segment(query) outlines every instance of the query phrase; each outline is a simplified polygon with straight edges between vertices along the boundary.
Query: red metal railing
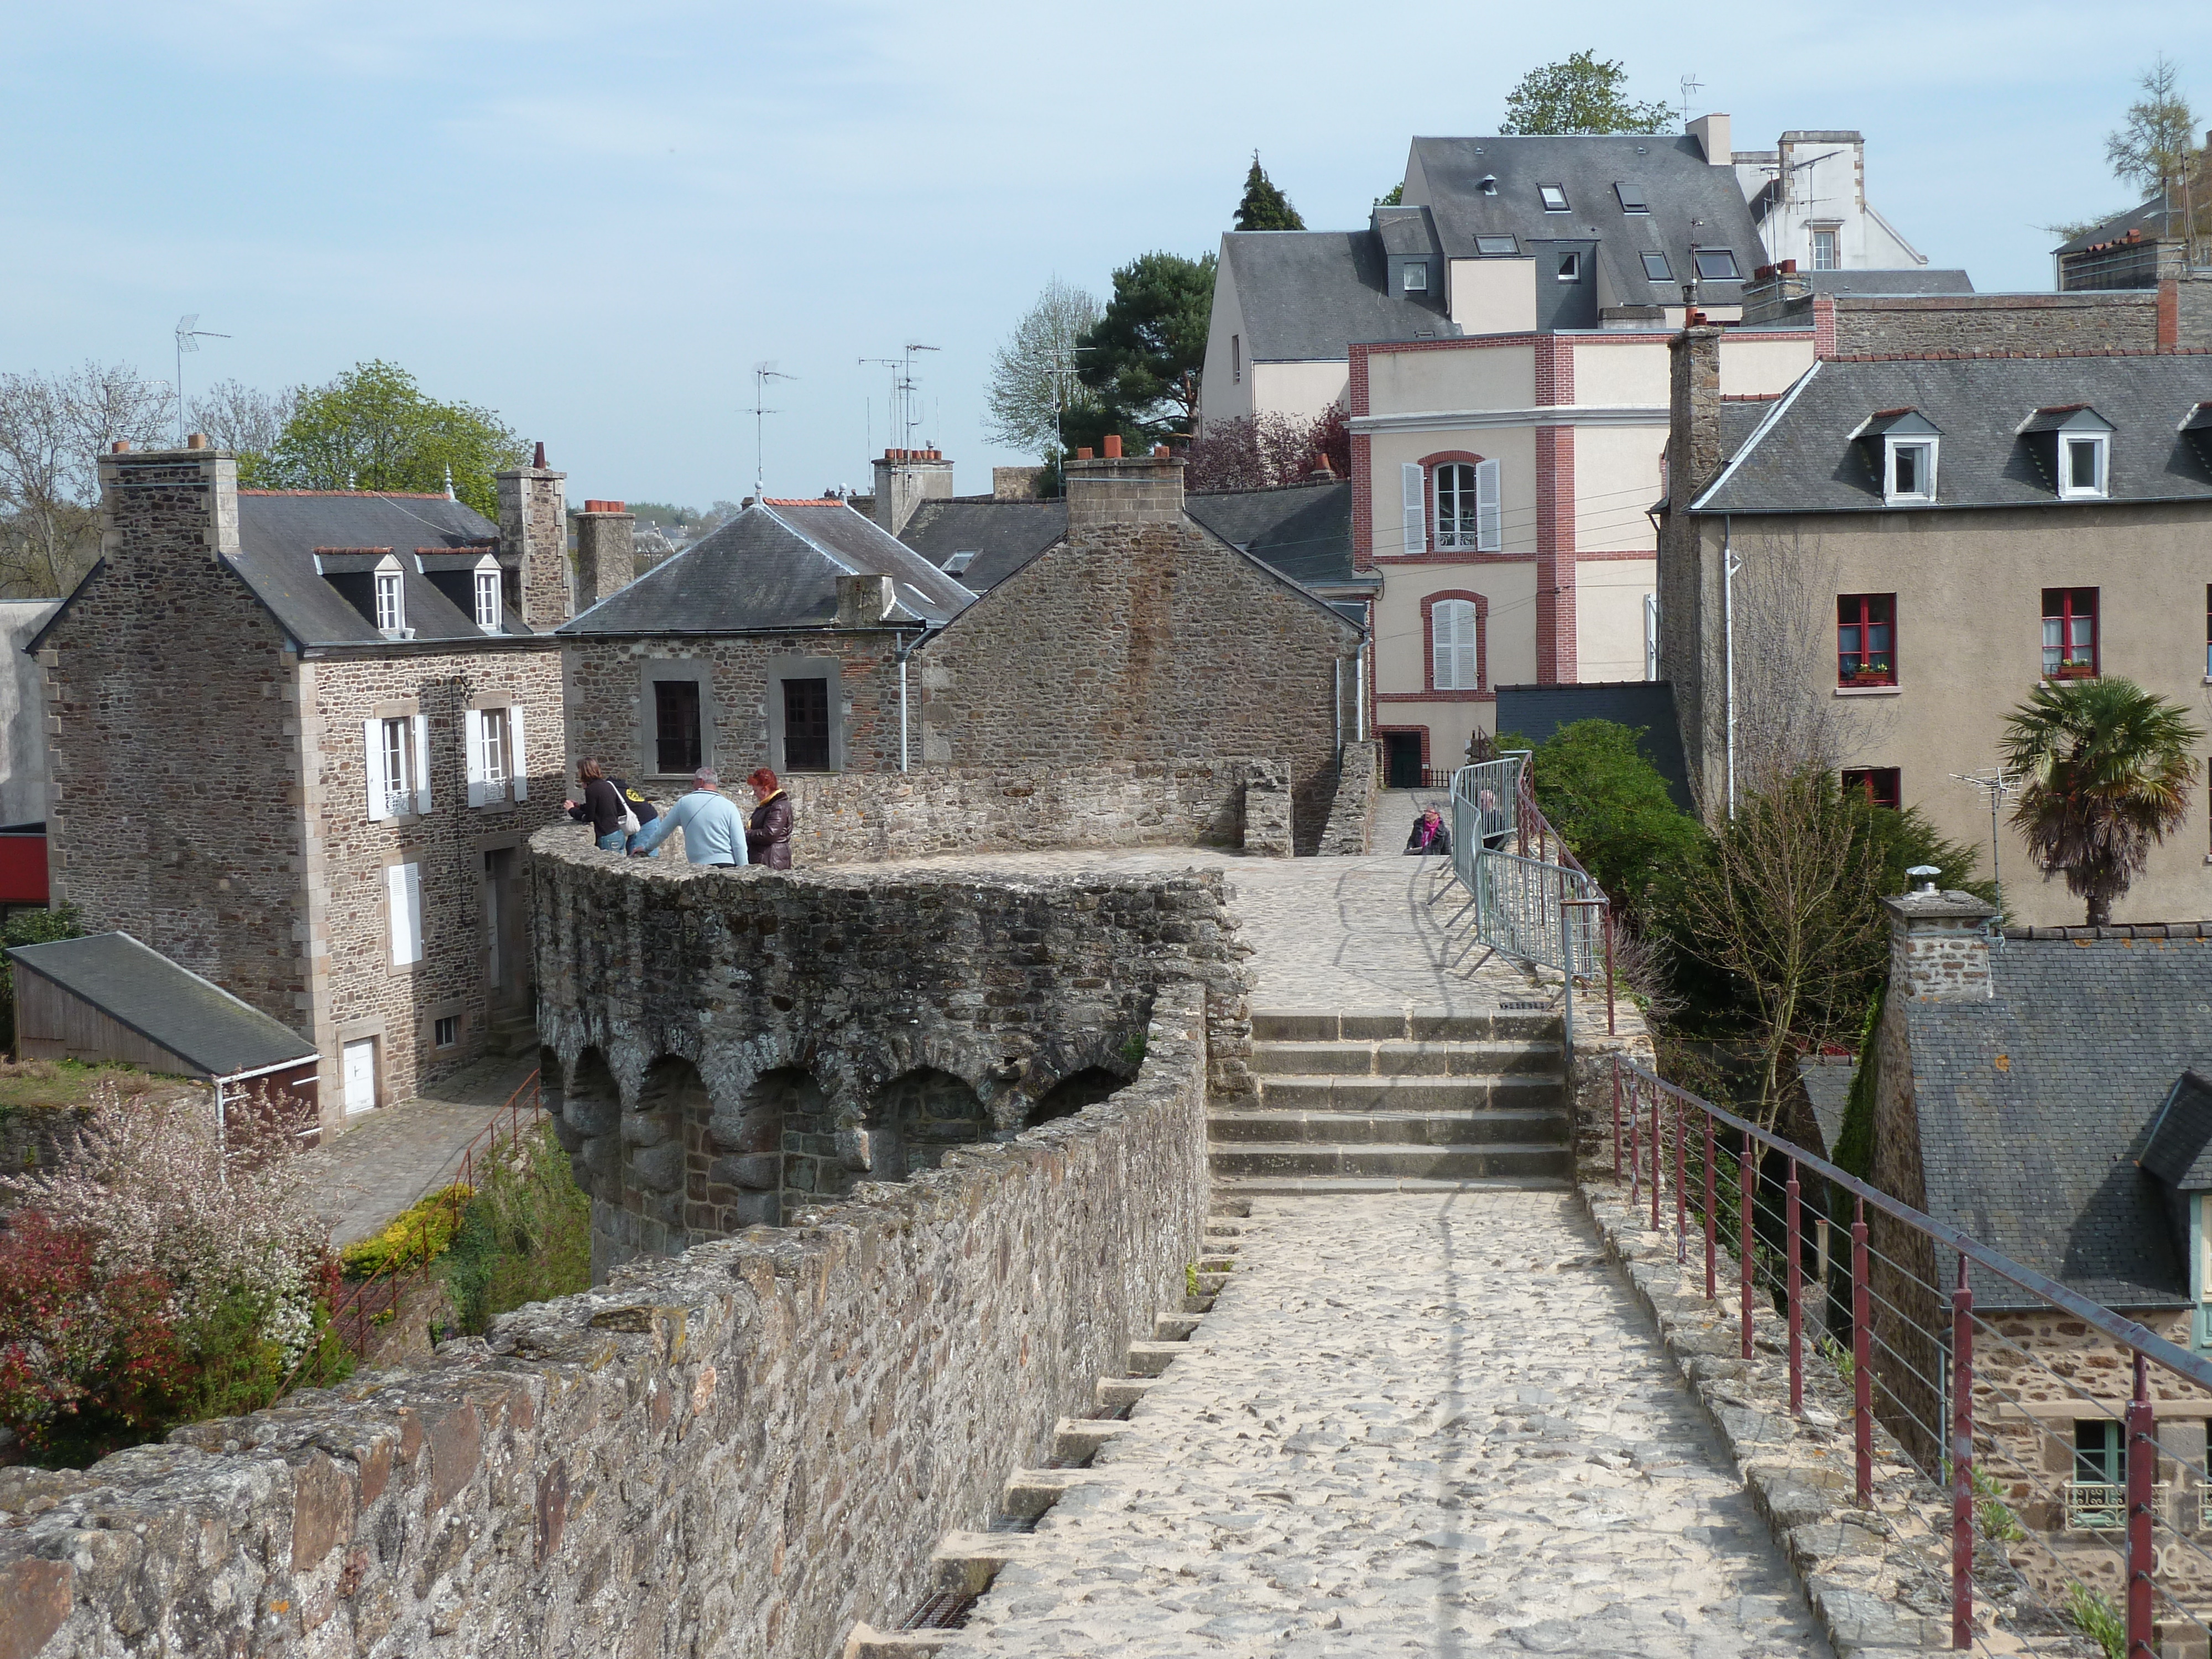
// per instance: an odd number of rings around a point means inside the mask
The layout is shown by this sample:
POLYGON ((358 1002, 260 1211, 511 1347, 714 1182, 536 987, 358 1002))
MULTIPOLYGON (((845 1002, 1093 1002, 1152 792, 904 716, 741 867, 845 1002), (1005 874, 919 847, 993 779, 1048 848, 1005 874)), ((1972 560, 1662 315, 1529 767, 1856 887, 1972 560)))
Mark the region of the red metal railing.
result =
POLYGON ((2127 1659, 2160 1653, 2161 1641, 2212 1638, 2212 1483, 2199 1431, 2160 1441, 2159 1406, 2194 1424, 2212 1416, 2212 1361, 1923 1213, 1781 1137, 1616 1057, 1613 1079, 1613 1172, 1627 1183, 1631 1207, 1662 1236, 1662 1192, 1671 1176, 1677 1262, 1687 1266, 1692 1238, 1701 1231, 1705 1297, 1717 1303, 1722 1249, 1733 1219, 1741 1357, 1753 1358, 1756 1291, 1764 1288, 1779 1313, 1790 1413, 1805 1415, 1808 1323, 1826 1333, 1811 1360, 1823 1384, 1849 1385, 1855 1497, 1862 1506, 1875 1502, 1875 1428, 1879 1422, 1932 1489, 1948 1492, 1930 1523, 1948 1531, 1953 1648, 2030 1651, 2039 1644, 2015 1629, 1996 1633, 1976 1615, 1976 1538, 1997 1543, 2044 1634, 2109 1620, 2124 1629, 2127 1659), (1828 1262, 1829 1215, 1849 1206, 1848 1254, 1828 1262), (1808 1206, 1824 1273, 1808 1287, 1804 1272, 1808 1206), (2098 1376, 2118 1377, 2130 1372, 2125 1401, 2091 1393, 2098 1376))
MULTIPOLYGON (((1517 773, 1515 793, 1515 817, 1518 844, 1524 853, 1542 861, 1556 863, 1589 878, 1595 890, 1602 891, 1541 810, 1533 792, 1532 769, 1525 758, 1517 773)), ((1609 898, 1589 900, 1562 899, 1562 909, 1590 907, 1600 908, 1603 945, 1603 962, 1608 1036, 1617 1035, 1613 917, 1609 898)), ((1570 925, 1563 916, 1563 927, 1570 925)))

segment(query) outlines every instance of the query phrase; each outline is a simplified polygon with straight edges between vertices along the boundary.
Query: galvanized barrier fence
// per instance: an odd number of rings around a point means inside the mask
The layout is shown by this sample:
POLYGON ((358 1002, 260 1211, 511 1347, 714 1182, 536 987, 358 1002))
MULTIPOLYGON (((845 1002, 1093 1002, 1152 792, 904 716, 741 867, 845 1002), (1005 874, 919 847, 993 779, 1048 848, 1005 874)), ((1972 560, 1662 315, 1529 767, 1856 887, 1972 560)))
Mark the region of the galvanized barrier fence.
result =
POLYGON ((2057 1650, 2083 1632, 2127 1658, 2203 1650, 2212 1629, 2212 1477, 2206 1469, 2205 1419, 2212 1417, 2212 1362, 1915 1209, 1805 1150, 1617 1056, 1613 1062, 1613 1168, 1659 1232, 1670 1209, 1679 1264, 1701 1252, 1705 1296, 1717 1304, 1731 1279, 1744 1359, 1753 1358, 1754 1299, 1764 1293, 1784 1316, 1790 1412, 1803 1416, 1807 1364, 1828 1366, 1850 1390, 1856 1497, 1862 1506, 1874 1504, 1877 1420, 1929 1482, 1948 1490, 1952 1647, 1988 1652, 2057 1650), (1977 1547, 1984 1576, 1998 1570, 2018 1579, 2005 1630, 1977 1615, 1977 1547))

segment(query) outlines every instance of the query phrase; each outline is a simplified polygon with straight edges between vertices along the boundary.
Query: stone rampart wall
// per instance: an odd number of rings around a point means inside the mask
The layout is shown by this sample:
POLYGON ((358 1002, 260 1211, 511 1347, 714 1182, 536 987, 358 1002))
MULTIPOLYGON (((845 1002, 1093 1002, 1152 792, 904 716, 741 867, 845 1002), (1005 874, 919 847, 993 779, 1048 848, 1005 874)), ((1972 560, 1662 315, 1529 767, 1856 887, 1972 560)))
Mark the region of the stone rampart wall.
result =
POLYGON ((1845 296, 1836 307, 1837 352, 1842 356, 1909 356, 1924 353, 2021 353, 2033 355, 2156 349, 2159 345, 2155 290, 2112 293, 2003 294, 1953 296, 1845 296))
MULTIPOLYGON (((199 1425, 76 1474, 0 1469, 0 1654, 67 1659, 136 1654, 301 1656, 587 1654, 617 1659, 826 1659, 858 1619, 894 1626, 925 1589, 930 1550, 946 1529, 981 1525, 1006 1474, 1042 1458, 1054 1419, 1079 1409, 1159 1311, 1178 1307, 1206 1211, 1205 990, 1183 980, 1157 985, 1141 1072, 1110 1098, 1000 1143, 953 1151, 939 1169, 812 1213, 802 1230, 763 1230, 621 1272, 606 1289, 523 1310, 420 1368, 371 1376, 253 1416, 199 1425)), ((731 920, 694 883, 685 923, 703 939, 731 920)), ((635 924, 656 883, 637 883, 635 924)))

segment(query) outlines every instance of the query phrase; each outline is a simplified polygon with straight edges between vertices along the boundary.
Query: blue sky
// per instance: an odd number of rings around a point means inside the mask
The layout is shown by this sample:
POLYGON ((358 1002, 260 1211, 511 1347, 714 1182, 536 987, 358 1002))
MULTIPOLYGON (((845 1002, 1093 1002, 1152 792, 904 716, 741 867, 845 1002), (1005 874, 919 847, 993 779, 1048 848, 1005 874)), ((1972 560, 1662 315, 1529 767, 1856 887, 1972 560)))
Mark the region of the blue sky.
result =
POLYGON ((51 5, 0 0, 0 368, 56 370, 92 356, 169 375, 171 327, 184 312, 231 336, 187 362, 188 380, 316 381, 372 356, 404 364, 434 393, 489 405, 570 472, 570 495, 704 502, 748 492, 754 472, 751 364, 769 358, 798 379, 773 389, 765 471, 774 495, 866 483, 866 457, 886 441, 884 370, 859 363, 921 341, 922 429, 957 462, 963 491, 988 489, 988 466, 1016 459, 981 439, 981 392, 992 349, 1052 274, 1106 292, 1113 265, 1153 246, 1202 253, 1228 224, 1253 148, 1312 226, 1353 226, 1401 173, 1410 136, 1494 131, 1505 91, 1525 69, 1589 46, 1626 62, 1637 96, 1673 98, 1685 73, 1704 81, 1696 107, 1730 112, 1738 147, 1766 148, 1784 127, 1863 130, 1870 200, 1937 265, 1965 265, 1981 289, 2049 287, 2046 224, 2124 205, 2102 150, 2154 52, 2166 51, 2212 126, 2212 6, 1935 3, 1910 12, 1767 7, 1661 27, 1649 5, 1467 6, 1394 14, 1338 4, 696 4, 257 3, 51 5))

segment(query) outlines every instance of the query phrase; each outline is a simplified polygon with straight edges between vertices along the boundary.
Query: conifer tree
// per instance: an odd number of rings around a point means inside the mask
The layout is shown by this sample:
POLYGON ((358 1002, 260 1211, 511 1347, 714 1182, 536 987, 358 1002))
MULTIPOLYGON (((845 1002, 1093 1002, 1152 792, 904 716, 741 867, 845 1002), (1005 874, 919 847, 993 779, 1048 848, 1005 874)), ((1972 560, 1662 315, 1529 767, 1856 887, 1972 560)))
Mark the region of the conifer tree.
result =
POLYGON ((1244 194, 1235 215, 1234 228, 1240 231, 1304 230, 1304 221, 1282 191, 1273 184, 1261 166, 1255 149, 1245 185, 1244 194))

